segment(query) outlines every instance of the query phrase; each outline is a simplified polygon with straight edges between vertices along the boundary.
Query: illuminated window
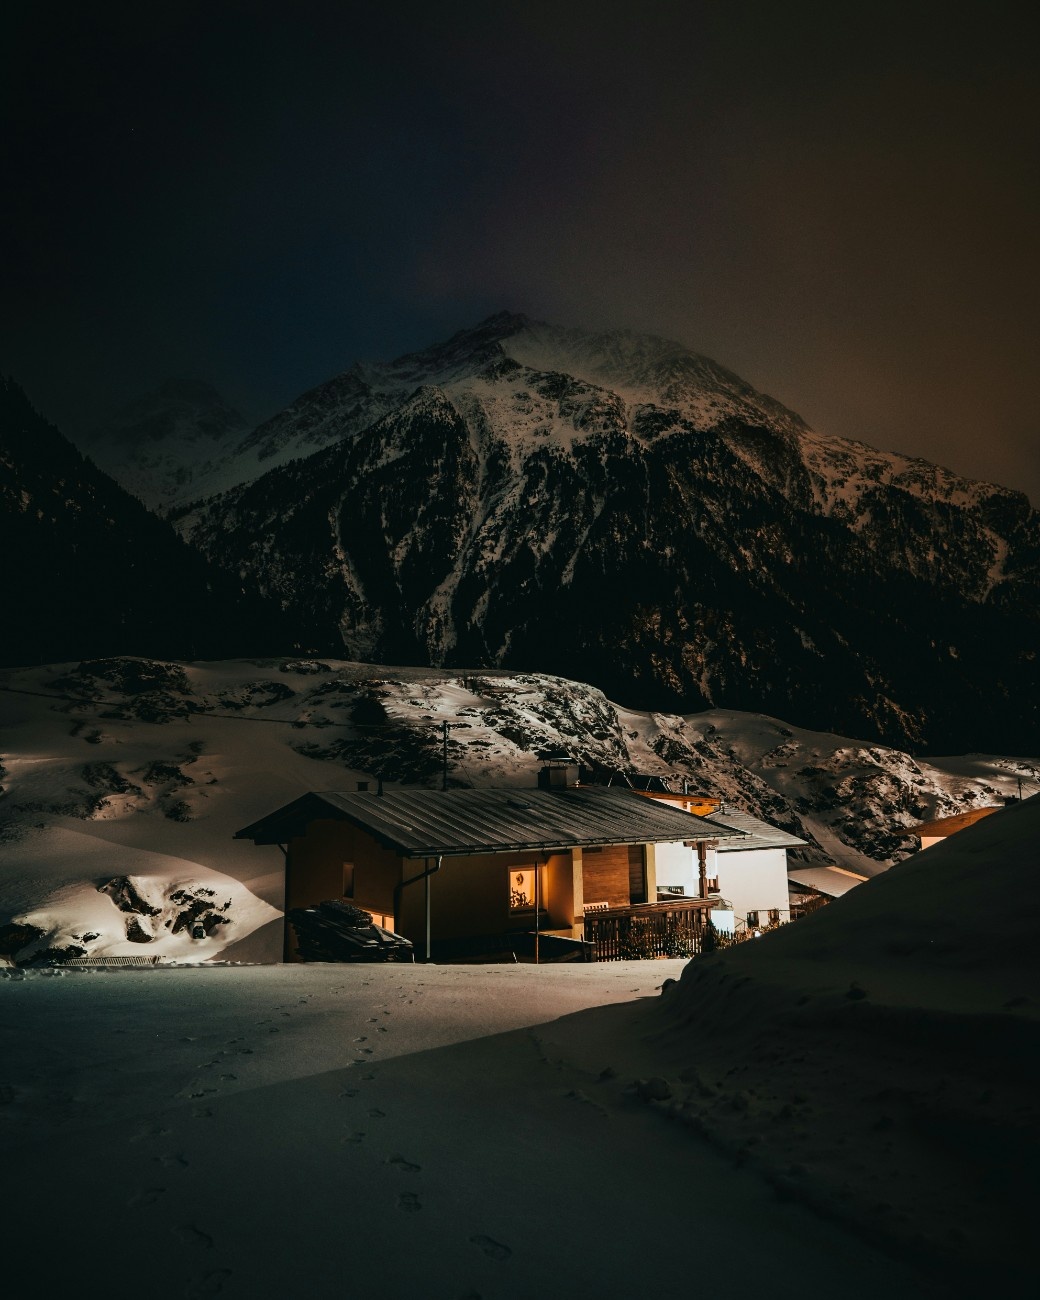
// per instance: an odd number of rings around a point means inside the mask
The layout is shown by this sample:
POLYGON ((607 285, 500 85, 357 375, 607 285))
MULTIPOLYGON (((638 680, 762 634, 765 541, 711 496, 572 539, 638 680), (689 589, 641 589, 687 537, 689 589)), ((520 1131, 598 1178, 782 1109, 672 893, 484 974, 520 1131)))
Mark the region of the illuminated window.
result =
POLYGON ((511 911, 533 910, 535 906, 535 868, 512 868, 509 873, 509 907, 511 911))

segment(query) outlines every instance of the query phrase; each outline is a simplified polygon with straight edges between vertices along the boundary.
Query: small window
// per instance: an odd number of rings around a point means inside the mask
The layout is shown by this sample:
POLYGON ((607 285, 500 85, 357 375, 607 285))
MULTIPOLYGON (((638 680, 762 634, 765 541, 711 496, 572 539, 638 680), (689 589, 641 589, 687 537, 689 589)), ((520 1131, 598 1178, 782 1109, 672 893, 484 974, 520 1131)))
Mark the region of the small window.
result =
POLYGON ((535 899, 536 877, 535 868, 512 868, 509 872, 509 909, 514 912, 531 910, 535 909, 535 899))
POLYGON ((355 870, 354 862, 344 862, 342 865, 342 877, 343 881, 342 896, 346 898, 354 898, 355 870))

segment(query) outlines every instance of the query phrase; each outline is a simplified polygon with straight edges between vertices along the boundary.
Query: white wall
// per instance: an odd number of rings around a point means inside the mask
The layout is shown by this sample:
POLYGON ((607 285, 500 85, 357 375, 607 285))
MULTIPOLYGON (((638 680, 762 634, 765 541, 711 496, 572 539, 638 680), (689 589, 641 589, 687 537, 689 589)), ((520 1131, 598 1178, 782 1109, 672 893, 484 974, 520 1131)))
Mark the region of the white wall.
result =
POLYGON ((698 873, 696 852, 680 842, 673 843, 659 843, 655 845, 656 878, 658 887, 682 887, 687 895, 697 896, 698 890, 698 873))
POLYGON ((783 921, 790 920, 789 907, 786 849, 782 848, 736 850, 718 851, 714 864, 719 881, 720 895, 731 903, 738 920, 746 920, 748 912, 760 911, 762 924, 768 921, 768 909, 779 909, 783 921))
MULTIPOLYGON (((709 878, 718 878, 720 896, 731 904, 737 919, 745 922, 749 912, 760 911, 762 924, 767 924, 769 909, 778 909, 784 922, 790 920, 786 852, 785 848, 720 850, 708 847, 706 858, 706 873, 709 878)), ((656 844, 657 885, 661 887, 682 887, 687 896, 697 897, 699 893, 697 852, 681 843, 656 844)))

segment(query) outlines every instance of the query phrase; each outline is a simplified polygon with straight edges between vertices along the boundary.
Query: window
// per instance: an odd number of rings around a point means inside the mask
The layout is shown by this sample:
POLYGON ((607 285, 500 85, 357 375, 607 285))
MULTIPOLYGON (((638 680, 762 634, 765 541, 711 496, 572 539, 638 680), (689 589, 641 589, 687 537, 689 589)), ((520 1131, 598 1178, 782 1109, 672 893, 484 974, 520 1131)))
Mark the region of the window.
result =
POLYGON ((533 910, 535 906, 536 875, 534 867, 512 868, 509 872, 509 910, 514 912, 518 911, 533 910))
POLYGON ((342 878, 343 882, 342 895, 345 898, 354 898, 354 887, 355 867, 353 862, 344 862, 342 865, 342 878))

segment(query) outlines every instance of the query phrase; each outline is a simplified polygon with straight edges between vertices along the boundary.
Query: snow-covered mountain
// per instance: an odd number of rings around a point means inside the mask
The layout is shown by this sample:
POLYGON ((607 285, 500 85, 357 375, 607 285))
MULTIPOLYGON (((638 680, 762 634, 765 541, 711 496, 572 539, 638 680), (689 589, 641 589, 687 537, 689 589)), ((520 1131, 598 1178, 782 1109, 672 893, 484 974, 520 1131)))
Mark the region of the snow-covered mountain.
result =
POLYGON ((60 658, 118 653, 178 655, 271 652, 292 641, 278 608, 243 589, 243 581, 210 563, 142 504, 86 458, 33 408, 23 391, 11 381, 0 378, 0 551, 4 565, 0 664, 38 663, 60 658))
POLYGON ((45 946, 85 948, 92 955, 278 961, 282 944, 276 913, 282 906, 281 858, 231 838, 237 829, 310 790, 353 789, 358 779, 439 785, 442 775, 442 725, 449 724, 448 777, 453 786, 534 786, 543 751, 562 747, 598 772, 656 774, 797 833, 809 843, 795 854, 802 863, 836 863, 862 876, 875 875, 916 847, 908 828, 922 820, 1001 802, 1004 796, 1040 788, 1040 761, 978 755, 925 762, 897 750, 792 727, 775 718, 720 710, 686 716, 624 710, 588 685, 545 675, 393 668, 330 660, 246 660, 190 664, 116 658, 0 672, 0 941, 5 923, 34 926, 45 946), (208 928, 195 938, 185 914, 208 928))
POLYGON ((210 384, 196 378, 182 377, 167 380, 154 391, 139 397, 120 409, 82 440, 83 447, 99 466, 152 509, 161 511, 200 494, 196 482, 208 481, 228 456, 228 450, 248 432, 250 425, 210 384))
POLYGON ((565 330, 504 313, 429 349, 386 364, 360 365, 308 394, 238 444, 206 481, 212 489, 240 484, 181 511, 178 527, 215 561, 254 579, 288 611, 306 645, 384 663, 514 666, 587 680, 639 707, 754 709, 910 747, 1029 749, 1038 722, 1040 525, 1023 494, 961 478, 939 467, 811 431, 801 419, 709 359, 654 336, 565 330))

